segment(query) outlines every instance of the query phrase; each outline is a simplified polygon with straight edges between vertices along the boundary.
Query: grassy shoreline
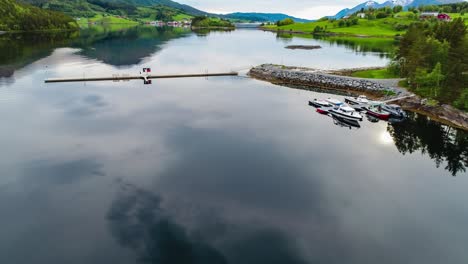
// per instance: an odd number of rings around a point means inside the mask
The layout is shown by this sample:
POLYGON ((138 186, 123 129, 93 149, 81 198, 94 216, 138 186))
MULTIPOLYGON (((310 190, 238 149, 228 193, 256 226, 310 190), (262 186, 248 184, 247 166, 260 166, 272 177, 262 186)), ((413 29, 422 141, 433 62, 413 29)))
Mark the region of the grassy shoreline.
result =
MULTIPOLYGON (((276 32, 303 34, 308 34, 332 36, 344 36, 367 37, 393 38, 396 36, 403 35, 410 24, 420 21, 418 17, 407 11, 396 13, 389 17, 378 19, 356 19, 356 24, 352 24, 347 26, 340 25, 340 22, 347 21, 349 20, 322 20, 306 23, 294 23, 292 24, 279 26, 275 25, 267 25, 260 27, 264 30, 276 32)), ((461 17, 464 21, 467 26, 468 24, 468 14, 463 15, 455 13, 448 13, 453 18, 461 17)))

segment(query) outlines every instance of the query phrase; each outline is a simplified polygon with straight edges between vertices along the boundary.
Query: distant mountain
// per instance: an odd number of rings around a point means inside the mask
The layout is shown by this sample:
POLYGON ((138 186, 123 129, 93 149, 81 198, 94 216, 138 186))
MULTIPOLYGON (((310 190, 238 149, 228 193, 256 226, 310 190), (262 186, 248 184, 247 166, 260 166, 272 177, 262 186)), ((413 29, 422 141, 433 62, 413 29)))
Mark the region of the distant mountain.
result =
POLYGON ((282 20, 288 18, 290 18, 297 22, 310 22, 313 20, 309 20, 295 17, 280 13, 247 13, 235 12, 237 13, 232 13, 224 15, 220 15, 221 17, 229 19, 233 19, 244 20, 254 22, 260 22, 277 21, 282 20))
POLYGON ((359 11, 363 9, 389 7, 399 6, 408 7, 416 7, 426 5, 440 5, 453 3, 464 2, 464 0, 389 0, 383 3, 379 3, 375 1, 370 0, 356 6, 352 8, 346 8, 340 11, 334 16, 329 16, 329 18, 340 19, 347 15, 350 15, 359 11))

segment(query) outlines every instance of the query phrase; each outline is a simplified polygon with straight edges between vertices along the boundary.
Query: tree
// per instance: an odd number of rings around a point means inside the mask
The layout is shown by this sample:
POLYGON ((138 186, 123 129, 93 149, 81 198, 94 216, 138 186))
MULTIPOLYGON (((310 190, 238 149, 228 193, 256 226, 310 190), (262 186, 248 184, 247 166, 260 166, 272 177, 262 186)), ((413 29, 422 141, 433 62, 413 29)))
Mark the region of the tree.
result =
POLYGON ((278 21, 277 20, 277 24, 276 22, 277 26, 284 26, 293 24, 296 22, 293 19, 289 18, 285 18, 285 19, 278 21))
POLYGON ((402 11, 403 9, 403 7, 399 5, 394 7, 393 8, 393 13, 398 13, 402 11))

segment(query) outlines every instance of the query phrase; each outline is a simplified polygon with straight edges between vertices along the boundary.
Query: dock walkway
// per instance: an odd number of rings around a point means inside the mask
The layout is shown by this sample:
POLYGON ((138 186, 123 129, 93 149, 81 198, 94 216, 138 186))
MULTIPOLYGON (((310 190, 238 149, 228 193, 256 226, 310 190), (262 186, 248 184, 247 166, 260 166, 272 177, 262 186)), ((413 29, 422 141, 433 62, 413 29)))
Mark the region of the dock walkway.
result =
POLYGON ((160 75, 124 75, 126 74, 109 76, 99 77, 86 77, 64 78, 50 78, 45 80, 45 83, 49 83, 72 82, 78 82, 101 81, 122 81, 135 80, 154 79, 179 78, 209 77, 230 76, 238 76, 238 72, 228 72, 224 73, 212 73, 190 74, 182 74, 160 75))

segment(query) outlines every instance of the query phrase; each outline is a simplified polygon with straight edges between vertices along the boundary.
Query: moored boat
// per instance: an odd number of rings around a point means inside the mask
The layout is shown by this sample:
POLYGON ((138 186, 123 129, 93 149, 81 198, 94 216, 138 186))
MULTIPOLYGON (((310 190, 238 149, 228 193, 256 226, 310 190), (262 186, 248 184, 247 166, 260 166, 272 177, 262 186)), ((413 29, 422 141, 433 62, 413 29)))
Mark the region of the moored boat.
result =
POLYGON ((322 107, 331 107, 332 105, 332 104, 324 100, 322 100, 314 99, 313 101, 309 101, 309 105, 313 106, 317 108, 322 107))
POLYGON ((329 98, 325 100, 327 102, 333 105, 334 106, 339 106, 344 104, 343 102, 337 99, 333 98, 329 98))
POLYGON ((376 117, 380 119, 387 120, 390 118, 390 113, 384 110, 383 110, 381 105, 370 105, 370 106, 366 108, 367 114, 376 117))
POLYGON ((318 107, 316 111, 321 114, 328 114, 331 108, 332 110, 332 107, 331 107, 320 107, 319 109, 318 107))
POLYGON ((381 106, 383 110, 390 113, 392 117, 398 118, 402 118, 406 117, 406 113, 400 106, 393 104, 384 104, 381 106))
POLYGON ((345 98, 345 102, 351 104, 355 105, 362 104, 366 104, 370 103, 370 102, 365 95, 360 95, 357 97, 347 97, 345 98))
POLYGON ((329 112, 333 115, 340 118, 344 118, 353 120, 357 120, 362 121, 363 117, 354 109, 346 105, 340 105, 340 106, 330 109, 329 112))

